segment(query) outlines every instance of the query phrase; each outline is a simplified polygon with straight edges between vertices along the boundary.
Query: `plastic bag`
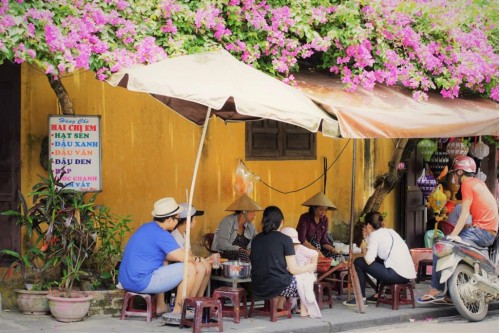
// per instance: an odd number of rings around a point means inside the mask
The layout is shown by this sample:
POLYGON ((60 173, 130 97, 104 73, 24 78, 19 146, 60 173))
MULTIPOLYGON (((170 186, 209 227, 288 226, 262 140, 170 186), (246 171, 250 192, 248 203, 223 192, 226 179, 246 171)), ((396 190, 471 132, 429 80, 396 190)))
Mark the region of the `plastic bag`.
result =
POLYGON ((238 196, 244 194, 250 194, 253 190, 253 182, 254 178, 252 174, 247 171, 243 163, 239 160, 236 170, 235 175, 235 179, 233 185, 233 189, 238 196))

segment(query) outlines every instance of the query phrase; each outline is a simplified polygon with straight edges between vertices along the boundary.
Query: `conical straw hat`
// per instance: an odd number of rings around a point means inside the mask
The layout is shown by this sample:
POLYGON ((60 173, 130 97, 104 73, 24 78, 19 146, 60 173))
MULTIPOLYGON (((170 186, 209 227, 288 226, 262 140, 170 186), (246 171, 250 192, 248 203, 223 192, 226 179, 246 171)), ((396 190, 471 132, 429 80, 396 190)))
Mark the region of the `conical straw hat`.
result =
POLYGON ((335 205, 321 192, 318 192, 317 194, 305 201, 302 205, 305 206, 319 206, 328 207, 329 210, 335 210, 337 209, 335 205))
POLYGON ((262 211, 263 209, 252 199, 246 194, 242 194, 239 198, 234 201, 226 210, 227 211, 262 211))

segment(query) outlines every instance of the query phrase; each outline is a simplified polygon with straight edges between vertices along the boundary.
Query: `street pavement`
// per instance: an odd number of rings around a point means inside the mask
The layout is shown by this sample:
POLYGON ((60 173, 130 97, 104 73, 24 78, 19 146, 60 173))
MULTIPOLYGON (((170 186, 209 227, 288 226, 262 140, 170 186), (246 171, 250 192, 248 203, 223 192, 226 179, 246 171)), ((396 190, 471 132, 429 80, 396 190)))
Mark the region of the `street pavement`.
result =
MULTIPOLYGON (((239 324, 234 324, 231 318, 224 318, 223 322, 224 332, 258 333, 289 333, 293 332, 308 333, 322 333, 341 332, 379 327, 387 325, 410 323, 415 324, 427 322, 440 318, 459 315, 453 306, 447 305, 416 304, 415 310, 409 305, 400 306, 400 310, 392 310, 390 305, 381 305, 377 308, 374 304, 368 304, 365 313, 358 313, 357 308, 344 306, 342 302, 346 299, 345 295, 334 300, 333 309, 323 308, 321 319, 300 318, 300 315, 294 314, 291 319, 279 318, 277 322, 271 322, 268 317, 262 317, 242 318, 239 324)), ((148 332, 162 332, 167 333, 192 332, 191 327, 180 330, 178 326, 167 326, 162 319, 156 319, 148 324, 143 317, 129 317, 122 321, 119 317, 103 316, 93 316, 85 318, 84 321, 73 323, 64 323, 58 322, 49 315, 43 316, 24 315, 15 310, 4 310, 0 314, 0 333, 28 332, 26 333, 47 332, 100 333, 118 332, 123 333, 148 332)), ((430 288, 427 283, 416 284, 416 298, 421 296, 430 288)), ((498 301, 490 305, 490 316, 498 317, 498 301)), ((218 328, 203 328, 201 332, 218 332, 218 328)), ((367 295, 370 296, 373 291, 367 289, 367 295)))
POLYGON ((468 333, 477 332, 490 333, 499 332, 499 320, 498 313, 495 314, 486 316, 486 318, 479 322, 470 322, 460 317, 444 317, 432 320, 421 321, 410 323, 398 324, 385 326, 373 327, 368 329, 352 330, 344 333, 423 333, 468 333))

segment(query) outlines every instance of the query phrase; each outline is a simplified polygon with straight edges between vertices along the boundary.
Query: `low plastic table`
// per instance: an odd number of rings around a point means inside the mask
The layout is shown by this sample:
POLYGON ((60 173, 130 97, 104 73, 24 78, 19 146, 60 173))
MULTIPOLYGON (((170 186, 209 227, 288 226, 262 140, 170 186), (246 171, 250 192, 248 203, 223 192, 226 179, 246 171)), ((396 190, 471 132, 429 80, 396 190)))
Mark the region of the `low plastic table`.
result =
POLYGON ((228 282, 231 283, 231 287, 234 288, 238 288, 238 284, 246 283, 250 283, 252 281, 251 278, 227 278, 222 276, 216 275, 211 275, 210 281, 208 284, 206 293, 209 298, 211 295, 211 281, 215 280, 218 281, 228 282))

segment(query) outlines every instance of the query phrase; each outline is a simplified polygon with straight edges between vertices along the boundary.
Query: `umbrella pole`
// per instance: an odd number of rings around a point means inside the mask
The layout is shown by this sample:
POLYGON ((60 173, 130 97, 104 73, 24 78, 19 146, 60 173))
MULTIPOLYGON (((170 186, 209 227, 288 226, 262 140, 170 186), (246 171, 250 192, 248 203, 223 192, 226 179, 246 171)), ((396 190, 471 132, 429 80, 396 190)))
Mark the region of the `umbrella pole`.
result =
POLYGON ((350 228, 349 251, 349 260, 352 261, 353 254, 352 250, 353 246, 354 220, 355 211, 354 206, 355 197, 356 177, 357 152, 357 143, 355 139, 353 141, 352 171, 351 192, 351 196, 350 219, 350 228))
POLYGON ((365 313, 365 306, 363 301, 359 279, 355 270, 353 260, 353 244, 355 216, 354 202, 355 200, 356 175, 357 155, 357 140, 353 139, 353 144, 352 171, 351 194, 351 209, 350 213, 351 217, 350 222, 350 229, 349 252, 349 273, 354 292, 354 296, 356 301, 358 312, 365 313))
MULTIPOLYGON (((198 168, 204 143, 209 120, 212 108, 208 107, 207 112, 199 145, 192 178, 191 188, 189 192, 188 207, 189 212, 192 206, 193 197, 196 181, 198 168)), ((186 227, 185 245, 184 262, 183 281, 185 282, 183 285, 181 298, 182 302, 186 296, 187 290, 187 281, 189 256, 190 248, 191 250, 190 239, 191 217, 189 213, 187 216, 186 227)))

